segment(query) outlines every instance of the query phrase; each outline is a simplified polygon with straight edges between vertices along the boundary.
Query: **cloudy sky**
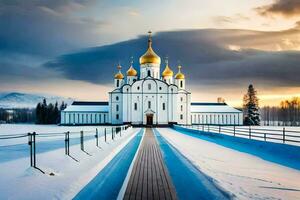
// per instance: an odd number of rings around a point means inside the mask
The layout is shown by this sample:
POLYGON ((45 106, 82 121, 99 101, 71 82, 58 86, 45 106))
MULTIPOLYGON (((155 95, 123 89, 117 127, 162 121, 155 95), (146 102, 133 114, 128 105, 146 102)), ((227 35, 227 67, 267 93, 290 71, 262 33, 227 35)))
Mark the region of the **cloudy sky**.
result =
POLYGON ((283 99, 300 95, 300 0, 228 0, 220 2, 219 0, 125 0, 0 0, 0 92, 7 92, 14 91, 32 93, 44 93, 74 98, 82 100, 107 100, 107 93, 113 86, 113 74, 116 70, 116 64, 120 61, 125 73, 129 65, 130 56, 134 57, 134 65, 138 70, 138 58, 146 51, 147 31, 152 30, 155 51, 163 58, 168 55, 172 70, 177 71, 176 67, 179 61, 183 66, 183 70, 187 78, 187 87, 191 90, 193 101, 216 101, 217 97, 224 97, 228 103, 238 107, 248 84, 252 83, 258 91, 262 105, 275 105, 283 99))

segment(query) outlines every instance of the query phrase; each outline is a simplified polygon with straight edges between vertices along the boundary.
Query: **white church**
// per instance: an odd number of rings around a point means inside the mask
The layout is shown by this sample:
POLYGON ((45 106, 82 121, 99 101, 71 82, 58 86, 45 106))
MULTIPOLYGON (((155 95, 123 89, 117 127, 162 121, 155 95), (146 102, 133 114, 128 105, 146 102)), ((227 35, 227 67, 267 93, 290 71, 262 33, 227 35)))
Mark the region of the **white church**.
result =
POLYGON ((121 71, 122 66, 118 65, 118 71, 114 77, 114 90, 109 93, 109 102, 82 102, 76 101, 61 112, 61 125, 91 125, 110 124, 114 125, 129 124, 140 126, 147 125, 161 126, 175 124, 192 125, 190 124, 231 125, 242 125, 243 121, 243 115, 241 111, 229 106, 225 103, 191 103, 191 93, 186 88, 185 76, 180 65, 177 72, 174 77, 174 73, 166 60, 164 69, 161 74, 161 59, 154 51, 152 47, 152 39, 150 31, 148 42, 147 52, 139 58, 140 65, 139 74, 133 66, 133 61, 127 71, 125 77, 121 71))

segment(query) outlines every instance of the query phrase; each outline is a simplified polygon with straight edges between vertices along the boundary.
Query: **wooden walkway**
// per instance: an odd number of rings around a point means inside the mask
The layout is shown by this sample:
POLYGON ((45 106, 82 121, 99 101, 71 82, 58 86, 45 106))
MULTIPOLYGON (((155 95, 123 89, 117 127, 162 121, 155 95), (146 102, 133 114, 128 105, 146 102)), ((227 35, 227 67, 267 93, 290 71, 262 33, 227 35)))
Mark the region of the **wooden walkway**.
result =
POLYGON ((146 132, 134 164, 132 172, 125 192, 124 199, 127 200, 142 200, 152 199, 156 200, 161 199, 167 199, 173 200, 177 199, 176 192, 173 184, 163 160, 161 152, 158 144, 153 133, 152 129, 147 128, 146 132))

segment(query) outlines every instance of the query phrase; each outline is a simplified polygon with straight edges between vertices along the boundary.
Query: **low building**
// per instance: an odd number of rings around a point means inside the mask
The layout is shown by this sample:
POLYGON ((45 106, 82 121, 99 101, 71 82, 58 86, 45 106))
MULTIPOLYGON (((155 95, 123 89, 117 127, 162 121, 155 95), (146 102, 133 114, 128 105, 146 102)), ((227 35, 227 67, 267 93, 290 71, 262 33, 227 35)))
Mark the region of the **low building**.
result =
POLYGON ((65 110, 61 111, 61 124, 64 125, 89 125, 93 124, 97 125, 102 124, 109 124, 109 109, 108 102, 90 102, 74 101, 71 105, 66 108, 65 110))
POLYGON ((243 112, 230 106, 225 103, 191 103, 191 118, 192 124, 215 125, 242 125, 243 123, 243 112))

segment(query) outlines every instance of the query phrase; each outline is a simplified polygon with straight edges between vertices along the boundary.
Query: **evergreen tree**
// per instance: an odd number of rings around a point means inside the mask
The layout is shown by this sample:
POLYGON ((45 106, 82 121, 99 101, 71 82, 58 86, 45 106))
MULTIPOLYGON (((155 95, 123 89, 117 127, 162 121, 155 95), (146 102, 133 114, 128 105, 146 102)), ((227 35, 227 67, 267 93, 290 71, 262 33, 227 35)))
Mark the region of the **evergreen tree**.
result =
POLYGON ((47 108, 47 104, 46 99, 43 99, 43 102, 41 108, 41 124, 46 124, 48 120, 48 118, 47 113, 48 115, 47 108))
POLYGON ((257 97, 257 92, 254 88, 252 84, 250 84, 248 88, 248 90, 247 94, 244 95, 243 102, 243 107, 245 119, 244 120, 245 125, 260 125, 260 121, 259 104, 259 100, 257 97))
POLYGON ((53 124, 55 124, 59 123, 60 119, 60 112, 58 108, 58 102, 56 102, 54 107, 53 116, 54 114, 54 119, 53 124))
POLYGON ((40 103, 38 103, 36 107, 36 122, 37 124, 41 124, 42 122, 42 112, 41 114, 42 104, 40 103))
POLYGON ((53 124, 55 120, 54 111, 54 107, 52 103, 50 103, 49 105, 48 103, 47 110, 47 119, 46 124, 53 124))

